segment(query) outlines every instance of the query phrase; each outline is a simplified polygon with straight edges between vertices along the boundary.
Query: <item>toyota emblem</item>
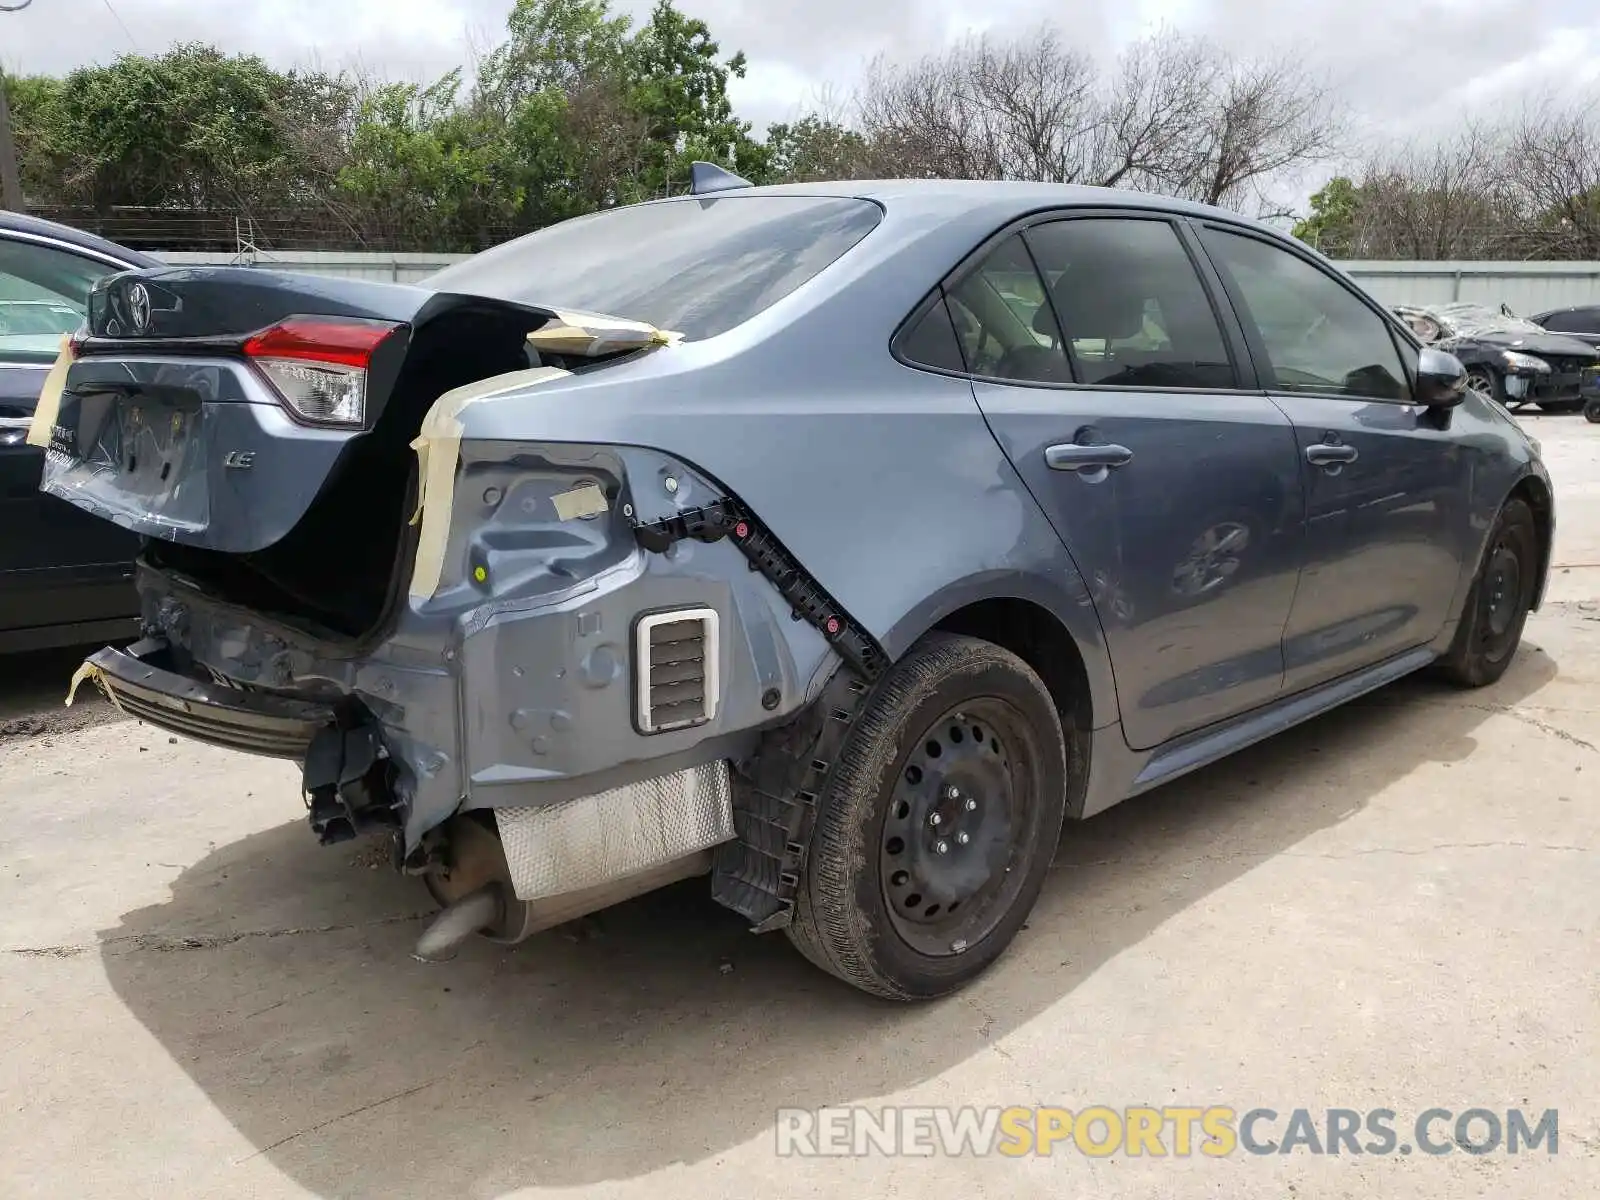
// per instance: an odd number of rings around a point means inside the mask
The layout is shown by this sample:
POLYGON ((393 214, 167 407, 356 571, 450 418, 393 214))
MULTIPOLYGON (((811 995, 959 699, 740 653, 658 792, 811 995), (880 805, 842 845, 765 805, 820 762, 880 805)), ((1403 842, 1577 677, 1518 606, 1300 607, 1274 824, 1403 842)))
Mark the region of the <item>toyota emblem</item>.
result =
POLYGON ((151 301, 147 290, 143 284, 134 283, 128 292, 129 317, 135 335, 148 333, 151 313, 151 301))

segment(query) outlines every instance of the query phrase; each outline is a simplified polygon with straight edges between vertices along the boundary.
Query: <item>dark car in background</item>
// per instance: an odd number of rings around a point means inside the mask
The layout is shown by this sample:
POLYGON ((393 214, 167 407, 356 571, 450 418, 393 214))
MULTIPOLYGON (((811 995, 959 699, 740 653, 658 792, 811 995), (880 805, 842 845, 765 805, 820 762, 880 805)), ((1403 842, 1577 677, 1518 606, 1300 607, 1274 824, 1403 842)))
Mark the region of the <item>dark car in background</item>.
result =
POLYGON ((1450 352, 1469 370, 1469 386, 1514 409, 1533 404, 1548 414, 1582 411, 1588 398, 1600 393, 1600 349, 1572 336, 1551 332, 1533 320, 1512 315, 1507 309, 1469 302, 1424 306, 1396 305, 1395 310, 1423 343, 1450 352))
POLYGON ((1600 348, 1600 305, 1582 305, 1557 309, 1529 318, 1544 329, 1580 340, 1593 347, 1600 348))
POLYGON ((88 294, 95 281, 122 270, 157 266, 155 259, 77 230, 10 212, 0 212, 0 653, 131 636, 137 632, 138 601, 132 582, 137 536, 39 490, 44 451, 27 443, 26 435, 43 384, 59 352, 61 339, 82 325, 88 294))

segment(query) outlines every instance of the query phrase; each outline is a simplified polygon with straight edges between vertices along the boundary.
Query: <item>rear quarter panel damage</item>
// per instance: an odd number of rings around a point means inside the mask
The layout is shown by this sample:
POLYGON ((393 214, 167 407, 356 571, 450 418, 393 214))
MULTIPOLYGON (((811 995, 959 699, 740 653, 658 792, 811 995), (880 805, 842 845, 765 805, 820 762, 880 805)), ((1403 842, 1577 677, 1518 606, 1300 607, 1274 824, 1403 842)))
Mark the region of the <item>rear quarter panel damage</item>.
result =
MULTIPOLYGON (((626 495, 642 522, 731 494, 756 515, 834 598, 896 658, 944 616, 969 603, 1000 597, 1031 600, 1056 615, 1081 648, 1098 723, 1115 721, 1114 691, 1091 600, 1062 546, 990 434, 966 381, 917 371, 893 361, 882 342, 825 308, 798 315, 779 338, 753 328, 741 345, 726 338, 677 346, 589 374, 568 376, 458 412, 463 457, 515 441, 533 427, 545 444, 613 446, 625 461, 626 495), (693 487, 678 477, 678 492, 666 491, 673 461, 693 471, 693 487)), ((674 550, 693 559, 651 565, 650 570, 705 571, 704 579, 749 575, 733 548, 681 543, 674 550)), ((796 656, 797 671, 835 660, 825 651, 822 661, 796 656)), ((773 589, 758 580, 757 594, 771 597, 773 589)), ((786 691, 783 712, 796 702, 786 691)))
POLYGON ((912 270, 896 258, 896 235, 887 226, 829 273, 846 272, 826 287, 800 289, 733 331, 707 341, 673 344, 589 370, 491 382, 481 402, 451 406, 448 434, 449 500, 436 570, 411 589, 389 638, 358 663, 308 662, 295 673, 345 673, 402 755, 419 763, 408 786, 406 832, 410 844, 459 808, 551 804, 752 748, 763 727, 783 721, 813 697, 839 660, 728 543, 679 542, 668 554, 645 553, 630 527, 730 495, 756 516, 850 615, 896 659, 938 621, 967 604, 998 597, 1031 600, 1059 619, 1082 653, 1096 725, 1114 723, 1117 705, 1100 631, 1085 584, 987 428, 967 381, 914 370, 891 358, 889 337, 949 258, 952 263, 981 232, 944 223, 929 227, 941 241, 940 264, 912 270), (634 728, 629 633, 638 614, 679 604, 712 605, 720 614, 725 689, 714 720, 694 728, 645 737, 634 728), (606 512, 562 521, 554 501, 588 483, 600 483, 611 501, 606 512))

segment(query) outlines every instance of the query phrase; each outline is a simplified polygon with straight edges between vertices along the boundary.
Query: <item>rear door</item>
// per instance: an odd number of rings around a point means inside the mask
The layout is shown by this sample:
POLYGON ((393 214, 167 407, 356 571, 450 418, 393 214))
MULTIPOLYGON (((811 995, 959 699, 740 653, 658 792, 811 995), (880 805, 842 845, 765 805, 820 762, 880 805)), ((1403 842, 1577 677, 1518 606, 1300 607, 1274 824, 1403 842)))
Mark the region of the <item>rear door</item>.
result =
POLYGON ((64 338, 81 324, 87 293, 95 280, 122 267, 118 264, 47 239, 0 231, 0 630, 87 622, 134 614, 137 605, 130 582, 138 540, 129 533, 39 491, 44 453, 24 440, 46 374, 64 338))
POLYGON ((1088 580, 1113 661, 1125 734, 1131 746, 1144 748, 1274 699, 1283 684, 1281 638, 1300 565, 1303 503, 1292 430, 1283 413, 1256 390, 1232 320, 1217 306, 1185 225, 1158 214, 1114 210, 1042 220, 1000 242, 947 291, 979 402, 996 436, 1088 580))
POLYGON ((1223 225, 1206 225, 1201 239, 1229 289, 1270 393, 1294 423, 1307 499, 1307 560, 1285 636, 1287 689, 1302 690, 1428 642, 1443 628, 1468 550, 1468 458, 1460 451, 1446 418, 1412 402, 1413 351, 1379 309, 1334 273, 1280 243, 1223 225))

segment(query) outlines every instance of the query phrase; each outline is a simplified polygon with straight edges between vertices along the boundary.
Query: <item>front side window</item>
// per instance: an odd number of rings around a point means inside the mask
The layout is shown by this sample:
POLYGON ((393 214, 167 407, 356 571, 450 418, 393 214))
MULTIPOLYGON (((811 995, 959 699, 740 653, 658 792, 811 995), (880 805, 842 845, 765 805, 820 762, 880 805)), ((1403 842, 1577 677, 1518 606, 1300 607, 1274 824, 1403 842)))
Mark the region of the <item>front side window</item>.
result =
POLYGON ((1249 312, 1240 316, 1255 325, 1266 354, 1272 379, 1267 382, 1277 390, 1396 400, 1409 399, 1410 390, 1392 334, 1384 320, 1337 280, 1298 256, 1253 237, 1207 227, 1202 236, 1207 250, 1220 269, 1229 275, 1249 312))
POLYGON ((1228 389, 1238 385, 1225 340, 1205 288, 1175 229, 1167 221, 1132 218, 1086 218, 1051 222, 1028 229, 1027 240, 1045 280, 1081 382, 1111 387, 1228 389))
POLYGON ((100 261, 28 240, 0 237, 0 361, 49 363, 58 356, 62 336, 75 332, 83 322, 88 294, 95 281, 115 270, 100 261))
POLYGON ((645 322, 694 340, 713 337, 748 321, 816 276, 850 250, 879 223, 883 211, 870 201, 838 197, 733 195, 689 198, 606 210, 557 224, 490 250, 431 276, 425 285, 439 291, 464 293, 535 306, 582 310, 645 322))

